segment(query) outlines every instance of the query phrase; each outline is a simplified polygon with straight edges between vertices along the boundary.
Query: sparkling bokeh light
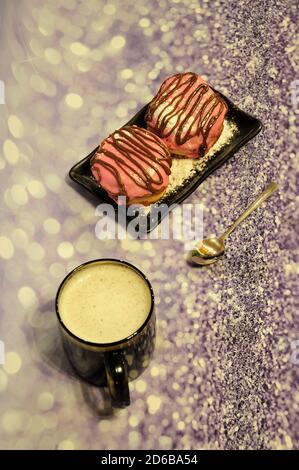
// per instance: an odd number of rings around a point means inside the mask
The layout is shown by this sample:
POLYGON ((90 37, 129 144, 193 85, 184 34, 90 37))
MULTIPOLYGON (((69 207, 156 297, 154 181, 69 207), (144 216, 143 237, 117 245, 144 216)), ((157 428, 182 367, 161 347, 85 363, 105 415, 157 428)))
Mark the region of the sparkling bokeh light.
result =
POLYGON ((5 88, 5 104, 0 104, 0 129, 1 135, 0 178, 2 191, 0 235, 1 295, 0 339, 5 345, 5 363, 0 366, 0 449, 190 449, 257 448, 290 449, 299 446, 298 415, 299 410, 298 367, 290 361, 290 341, 299 339, 298 317, 292 295, 297 287, 298 264, 294 252, 296 245, 295 174, 297 145, 294 108, 290 98, 290 86, 295 77, 295 2, 258 1, 157 0, 45 0, 1 1, 1 78, 5 88), (95 236, 95 200, 72 185, 67 177, 70 167, 90 152, 106 135, 122 125, 151 98, 167 75, 189 70, 199 73, 242 108, 260 118, 264 125, 263 132, 206 181, 187 201, 203 203, 205 233, 220 233, 272 179, 279 183, 281 190, 231 237, 225 259, 208 269, 193 269, 186 264, 182 242, 171 240, 98 240, 95 236), (114 257, 128 260, 145 272, 151 281, 156 294, 158 333, 155 357, 143 375, 130 384, 132 403, 126 410, 107 411, 103 394, 74 377, 61 350, 54 311, 54 299, 58 285, 68 271, 84 261, 102 257, 114 257))

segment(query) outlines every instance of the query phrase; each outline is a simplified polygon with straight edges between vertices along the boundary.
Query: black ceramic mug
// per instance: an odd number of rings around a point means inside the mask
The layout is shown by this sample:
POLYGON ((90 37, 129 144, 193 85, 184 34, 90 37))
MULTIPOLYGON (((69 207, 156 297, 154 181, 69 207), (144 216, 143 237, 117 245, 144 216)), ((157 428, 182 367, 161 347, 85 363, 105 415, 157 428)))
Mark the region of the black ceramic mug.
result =
POLYGON ((113 259, 100 259, 87 262, 77 267, 67 275, 60 285, 56 297, 56 312, 60 327, 64 349, 68 358, 76 373, 82 378, 92 384, 102 386, 108 386, 113 407, 124 407, 130 405, 130 399, 128 381, 138 377, 147 366, 154 350, 156 324, 154 306, 154 294, 150 283, 144 274, 134 266, 127 262, 113 259), (115 342, 101 343, 87 340, 77 335, 66 326, 59 310, 60 297, 64 289, 72 278, 81 270, 86 270, 89 266, 96 267, 102 263, 128 267, 135 272, 141 278, 149 292, 150 298, 148 313, 143 323, 133 332, 128 336, 115 342))

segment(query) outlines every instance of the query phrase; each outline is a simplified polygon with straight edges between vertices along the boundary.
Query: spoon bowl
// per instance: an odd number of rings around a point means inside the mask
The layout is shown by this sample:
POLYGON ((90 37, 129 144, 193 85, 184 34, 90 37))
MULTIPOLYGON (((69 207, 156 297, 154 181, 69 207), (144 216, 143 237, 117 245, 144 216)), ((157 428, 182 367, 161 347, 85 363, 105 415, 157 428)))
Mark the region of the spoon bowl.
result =
POLYGON ((188 255, 188 262, 193 265, 196 264, 200 266, 207 266, 216 263, 219 259, 219 257, 209 258, 205 258, 200 256, 197 249, 194 249, 190 251, 188 255))
POLYGON ((209 259, 220 256, 224 253, 225 247, 224 242, 222 238, 211 237, 209 238, 203 239, 196 247, 198 252, 202 258, 207 259, 209 259))

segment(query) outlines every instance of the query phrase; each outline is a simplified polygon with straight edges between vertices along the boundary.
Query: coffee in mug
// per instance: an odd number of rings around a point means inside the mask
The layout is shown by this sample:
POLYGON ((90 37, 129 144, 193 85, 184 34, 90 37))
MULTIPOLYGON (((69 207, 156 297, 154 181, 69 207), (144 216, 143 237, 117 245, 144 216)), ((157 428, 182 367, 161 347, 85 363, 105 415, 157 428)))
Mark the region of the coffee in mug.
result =
POLYGON ((154 349, 155 335, 154 297, 152 288, 146 277, 135 267, 127 262, 111 259, 103 259, 88 262, 74 269, 63 281, 58 291, 56 299, 56 309, 66 353, 76 372, 91 383, 101 385, 108 385, 114 406, 122 407, 129 404, 129 397, 128 380, 136 378, 147 365, 154 349))

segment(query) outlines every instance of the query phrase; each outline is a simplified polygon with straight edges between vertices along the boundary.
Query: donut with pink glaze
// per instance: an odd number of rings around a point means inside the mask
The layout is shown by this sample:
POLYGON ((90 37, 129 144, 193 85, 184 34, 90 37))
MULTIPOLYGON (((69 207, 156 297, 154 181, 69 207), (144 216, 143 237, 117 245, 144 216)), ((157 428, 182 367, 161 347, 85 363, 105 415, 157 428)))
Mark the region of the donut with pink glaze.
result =
POLYGON ((113 200, 119 203, 118 196, 126 196, 126 204, 139 203, 147 205, 159 200, 164 193, 169 181, 169 176, 171 172, 171 156, 169 151, 163 142, 159 137, 148 130, 135 126, 126 126, 112 133, 109 137, 102 141, 100 147, 91 160, 91 171, 98 184, 106 191, 113 200))
POLYGON ((169 149, 171 153, 185 156, 189 158, 196 158, 204 156, 216 142, 222 133, 225 116, 228 110, 227 104, 221 96, 212 90, 206 81, 195 73, 188 72, 174 75, 166 79, 161 86, 157 94, 149 104, 146 116, 146 120, 148 129, 160 137, 169 149))

